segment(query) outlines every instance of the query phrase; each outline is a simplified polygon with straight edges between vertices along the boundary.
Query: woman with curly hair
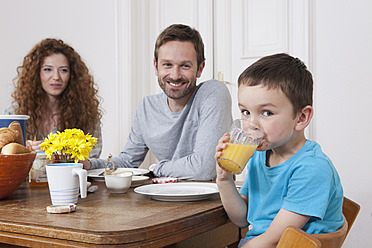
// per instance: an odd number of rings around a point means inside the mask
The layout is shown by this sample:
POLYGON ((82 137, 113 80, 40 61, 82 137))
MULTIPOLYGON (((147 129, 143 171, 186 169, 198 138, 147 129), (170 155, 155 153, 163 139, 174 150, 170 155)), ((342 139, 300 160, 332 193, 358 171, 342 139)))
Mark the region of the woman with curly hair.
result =
POLYGON ((12 95, 13 99, 13 104, 5 110, 5 114, 29 115, 30 117, 27 123, 26 139, 31 140, 30 144, 35 151, 41 151, 39 146, 48 134, 58 131, 62 131, 67 128, 78 128, 90 134, 98 139, 98 142, 91 152, 90 157, 99 158, 102 149, 101 122, 102 112, 100 108, 100 102, 93 78, 90 74, 88 69, 78 53, 70 46, 60 40, 47 38, 43 40, 34 46, 32 50, 24 57, 23 64, 17 68, 18 75, 13 81, 15 89, 12 95))

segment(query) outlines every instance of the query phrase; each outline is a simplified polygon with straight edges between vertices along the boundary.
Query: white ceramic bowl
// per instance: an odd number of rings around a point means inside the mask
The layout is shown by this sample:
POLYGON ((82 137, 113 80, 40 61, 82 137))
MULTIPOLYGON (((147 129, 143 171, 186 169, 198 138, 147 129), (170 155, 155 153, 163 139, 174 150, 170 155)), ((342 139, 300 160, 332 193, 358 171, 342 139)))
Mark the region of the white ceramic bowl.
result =
POLYGON ((126 193, 130 187, 131 186, 133 173, 129 171, 125 171, 127 172, 123 172, 116 174, 108 175, 106 174, 104 175, 106 187, 108 188, 111 193, 126 193))

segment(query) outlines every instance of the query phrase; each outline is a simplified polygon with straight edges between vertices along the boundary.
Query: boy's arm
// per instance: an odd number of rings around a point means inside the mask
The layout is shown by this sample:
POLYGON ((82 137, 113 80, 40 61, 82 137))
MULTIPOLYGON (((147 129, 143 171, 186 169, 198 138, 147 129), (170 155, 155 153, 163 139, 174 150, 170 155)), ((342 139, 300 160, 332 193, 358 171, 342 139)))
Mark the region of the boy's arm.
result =
POLYGON ((310 218, 310 216, 302 215, 283 209, 281 209, 276 216, 270 225, 266 232, 254 238, 246 244, 243 248, 256 247, 270 247, 275 248, 286 228, 290 225, 292 225, 301 229, 308 221, 310 218))
MULTIPOLYGON (((220 197, 223 204, 224 208, 230 219, 234 224, 240 227, 244 227, 248 226, 247 216, 248 204, 248 196, 240 195, 238 191, 234 182, 233 175, 230 174, 221 169, 216 162, 216 171, 217 175, 216 182, 218 186, 219 190, 220 197)), ((215 159, 218 160, 222 153, 222 150, 227 147, 226 143, 230 138, 229 134, 225 133, 221 139, 216 147, 215 159)))
MULTIPOLYGON (((219 190, 220 197, 223 204, 224 208, 230 219, 234 224, 240 227, 244 227, 248 226, 247 218, 247 214, 248 200, 247 196, 241 195, 239 193, 232 178, 232 175, 225 172, 222 172, 227 174, 231 179, 224 178, 223 181, 217 177, 216 183, 217 183, 219 190)), ((221 168, 217 168, 217 170, 222 170, 221 168)))

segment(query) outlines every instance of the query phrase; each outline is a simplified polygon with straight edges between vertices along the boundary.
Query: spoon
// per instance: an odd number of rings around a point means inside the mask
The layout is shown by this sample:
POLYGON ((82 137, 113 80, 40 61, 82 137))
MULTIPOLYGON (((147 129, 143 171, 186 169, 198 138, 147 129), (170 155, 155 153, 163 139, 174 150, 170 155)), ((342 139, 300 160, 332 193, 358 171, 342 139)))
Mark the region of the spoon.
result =
MULTIPOLYGON (((87 190, 88 193, 94 193, 98 188, 98 186, 96 185, 94 185, 90 187, 88 185, 89 188, 87 190)), ((79 197, 81 195, 80 191, 79 193, 79 197)))
POLYGON ((87 189, 87 192, 91 193, 95 192, 98 188, 98 186, 96 185, 94 185, 92 186, 87 189))
POLYGON ((110 172, 112 173, 108 175, 116 175, 126 173, 131 173, 133 177, 133 172, 131 171, 121 171, 117 172, 113 171, 115 172, 110 172))

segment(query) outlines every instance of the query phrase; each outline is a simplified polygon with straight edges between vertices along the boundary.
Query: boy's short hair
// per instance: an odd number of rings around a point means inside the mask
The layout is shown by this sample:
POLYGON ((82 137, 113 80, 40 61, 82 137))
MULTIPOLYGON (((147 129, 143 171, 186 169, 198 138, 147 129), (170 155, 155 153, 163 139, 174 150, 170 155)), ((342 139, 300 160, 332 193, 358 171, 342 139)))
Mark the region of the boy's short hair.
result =
POLYGON ((285 94, 293 105, 294 115, 301 111, 301 109, 308 105, 312 106, 313 102, 313 81, 312 74, 307 69, 306 65, 299 59, 284 53, 263 57, 242 72, 238 79, 238 86, 243 85, 249 86, 262 85, 271 88, 280 88, 284 94, 285 94))
POLYGON ((154 57, 157 64, 158 60, 158 56, 159 48, 165 43, 171 41, 189 41, 193 43, 195 49, 197 54, 198 69, 200 65, 205 59, 204 54, 204 45, 200 34, 197 30, 186 25, 180 24, 173 24, 163 30, 156 40, 154 52, 154 57))

